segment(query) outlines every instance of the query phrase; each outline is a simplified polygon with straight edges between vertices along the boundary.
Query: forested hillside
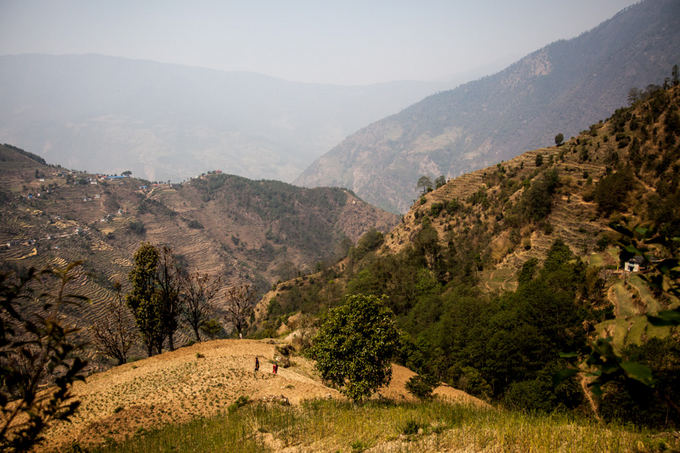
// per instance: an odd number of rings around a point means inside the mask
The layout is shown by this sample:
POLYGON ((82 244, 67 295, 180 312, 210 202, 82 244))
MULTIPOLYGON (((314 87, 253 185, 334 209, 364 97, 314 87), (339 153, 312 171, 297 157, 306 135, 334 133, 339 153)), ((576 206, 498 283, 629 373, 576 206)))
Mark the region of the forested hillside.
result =
MULTIPOLYGON (((679 306, 680 301, 668 291, 669 280, 661 285, 653 269, 677 256, 680 231, 680 87, 676 71, 667 88, 657 87, 636 94, 631 107, 618 109, 607 121, 595 124, 560 146, 527 152, 511 160, 456 178, 437 190, 422 195, 394 230, 386 235, 373 231, 364 235, 341 264, 307 277, 284 283, 262 300, 259 307, 264 332, 283 324, 291 329, 301 326, 301 318, 322 314, 351 294, 386 295, 404 333, 399 360, 422 373, 508 407, 541 410, 567 408, 590 412, 588 380, 583 374, 554 387, 552 378, 571 364, 560 353, 586 355, 594 338, 608 337, 620 360, 634 360, 649 366, 656 380, 656 387, 631 387, 625 379, 607 383, 602 397, 596 401, 602 416, 630 418, 637 422, 659 426, 680 421, 680 412, 667 401, 677 400, 679 352, 676 327, 651 325, 645 316, 679 306), (630 237, 653 239, 644 253, 633 247, 630 237), (641 268, 627 272, 623 270, 627 263, 637 263, 641 268)), ((675 270, 668 274, 678 284, 675 270)))
POLYGON ((350 136, 311 165, 295 182, 305 186, 337 186, 350 188, 369 202, 394 212, 406 212, 416 195, 416 182, 421 175, 453 177, 509 159, 526 150, 551 145, 556 134, 562 133, 567 137, 610 114, 613 110, 625 104, 630 88, 644 88, 663 79, 680 60, 680 3, 676 0, 647 0, 623 10, 611 19, 573 39, 553 43, 527 56, 499 73, 429 97, 397 114, 376 122, 350 136))

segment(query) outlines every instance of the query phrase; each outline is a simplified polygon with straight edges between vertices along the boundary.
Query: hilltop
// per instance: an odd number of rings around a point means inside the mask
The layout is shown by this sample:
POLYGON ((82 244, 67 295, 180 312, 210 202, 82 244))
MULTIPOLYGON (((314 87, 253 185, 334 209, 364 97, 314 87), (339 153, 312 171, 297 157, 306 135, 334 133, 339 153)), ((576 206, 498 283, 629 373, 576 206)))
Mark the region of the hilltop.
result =
POLYGON ((93 300, 82 312, 70 313, 71 321, 82 327, 88 327, 100 315, 102 304, 114 298, 113 283, 118 280, 127 292, 127 278, 133 254, 143 241, 170 245, 177 256, 190 270, 222 276, 224 285, 249 282, 261 293, 274 283, 314 269, 320 262, 331 262, 362 234, 372 228, 387 230, 397 222, 396 216, 372 207, 344 189, 303 189, 275 181, 256 181, 217 172, 202 175, 183 184, 166 184, 154 183, 129 176, 109 176, 86 173, 46 164, 42 158, 9 145, 0 146, 0 191, 2 224, 0 228, 0 259, 4 267, 41 267, 83 260, 83 268, 78 277, 79 292, 93 300))
POLYGON ((497 74, 428 97, 396 114, 375 122, 350 136, 317 160, 297 178, 296 183, 308 187, 330 185, 350 188, 369 202, 394 212, 405 212, 416 197, 416 182, 421 175, 453 177, 509 159, 524 151, 552 144, 557 132, 570 137, 588 125, 605 117, 625 103, 631 87, 644 88, 670 74, 672 65, 680 63, 680 4, 674 0, 647 0, 627 8, 606 22, 574 39, 556 42, 532 53, 497 74))

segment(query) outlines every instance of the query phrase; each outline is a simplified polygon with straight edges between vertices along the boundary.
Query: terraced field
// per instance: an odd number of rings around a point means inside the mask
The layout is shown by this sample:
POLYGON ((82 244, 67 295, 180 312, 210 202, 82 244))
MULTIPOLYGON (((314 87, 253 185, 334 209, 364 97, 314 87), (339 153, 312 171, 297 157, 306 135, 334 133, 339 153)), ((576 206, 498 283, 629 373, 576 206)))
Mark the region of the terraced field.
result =
MULTIPOLYGON (((286 402, 295 405, 306 399, 323 398, 343 399, 337 391, 323 385, 314 371, 312 363, 303 357, 295 356, 291 368, 279 368, 277 375, 272 374, 271 362, 276 358, 275 340, 216 340, 198 344, 120 366, 89 376, 85 383, 75 383, 74 396, 83 403, 72 422, 57 424, 47 432, 47 443, 41 447, 45 450, 75 444, 85 447, 113 440, 119 441, 138 433, 170 423, 177 424, 201 417, 208 417, 227 412, 229 406, 240 396, 246 396, 252 400, 286 402), (253 369, 255 357, 259 358, 262 368, 256 373, 253 369)), ((413 397, 405 390, 405 383, 414 373, 406 368, 394 365, 392 383, 380 391, 382 396, 399 401, 414 401, 413 397)), ((485 403, 463 392, 447 386, 442 386, 434 390, 438 397, 459 403, 488 407, 485 403)))
MULTIPOLYGON (((255 181, 219 174, 204 175, 183 185, 154 184, 134 178, 112 179, 47 165, 10 147, 0 146, 0 217, 0 263, 4 267, 46 267, 82 260, 84 266, 73 288, 92 300, 80 310, 66 313, 68 322, 83 328, 84 335, 93 321, 102 317, 106 306, 114 299, 113 282, 121 282, 124 293, 128 291, 127 278, 134 254, 142 242, 170 245, 190 270, 221 276, 225 285, 250 282, 262 293, 278 280, 281 267, 293 271, 312 269, 319 261, 334 259, 337 247, 347 238, 353 241, 370 228, 389 229, 396 221, 396 216, 374 208, 341 189, 301 189, 281 183, 255 181), (277 231, 292 232, 299 237, 294 243, 276 235, 277 231), (261 209, 265 203, 269 210, 261 209)), ((225 299, 221 292, 216 299, 218 321, 223 321, 219 311, 225 299)), ((176 341, 180 345, 189 340, 188 331, 180 331, 176 341)))

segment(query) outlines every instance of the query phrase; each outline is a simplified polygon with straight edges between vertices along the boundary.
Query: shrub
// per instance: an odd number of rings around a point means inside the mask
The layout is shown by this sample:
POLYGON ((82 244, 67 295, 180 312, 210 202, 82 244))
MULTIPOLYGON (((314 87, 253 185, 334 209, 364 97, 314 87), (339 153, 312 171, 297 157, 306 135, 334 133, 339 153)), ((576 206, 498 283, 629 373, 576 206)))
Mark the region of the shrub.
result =
POLYGON ((418 433, 423 426, 417 421, 412 419, 410 419, 403 425, 401 430, 402 434, 407 435, 413 435, 418 434, 418 433))
POLYGON ((444 203, 433 203, 430 209, 430 215, 433 217, 437 217, 442 211, 444 207, 444 203))
POLYGON ((188 222, 188 227, 194 229, 204 229, 204 226, 198 221, 194 219, 188 222))
POLYGON ((145 232, 145 227, 143 222, 139 220, 133 220, 128 223, 127 230, 131 233, 138 235, 143 235, 145 232))
POLYGON ((613 173, 602 178, 596 186, 593 195, 595 200, 598 205, 598 211, 605 215, 609 215, 613 212, 621 209, 627 197, 628 192, 632 185, 633 175, 629 168, 620 172, 613 173))
POLYGON ((406 387, 407 391, 419 399, 426 400, 432 398, 432 393, 437 383, 434 379, 420 376, 421 375, 416 375, 407 380, 406 387))

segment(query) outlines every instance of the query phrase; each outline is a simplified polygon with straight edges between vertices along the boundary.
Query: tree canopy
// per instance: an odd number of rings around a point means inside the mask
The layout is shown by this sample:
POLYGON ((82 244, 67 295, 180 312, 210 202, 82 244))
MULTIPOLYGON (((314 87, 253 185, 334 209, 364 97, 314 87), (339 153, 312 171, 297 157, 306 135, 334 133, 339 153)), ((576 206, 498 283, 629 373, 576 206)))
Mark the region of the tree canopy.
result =
POLYGON ((397 349, 399 339, 393 312, 387 307, 385 297, 355 295, 347 297, 344 305, 330 310, 312 343, 310 354, 317 361, 316 366, 324 380, 336 385, 344 395, 356 402, 361 402, 391 380, 391 367, 390 362, 397 349))

